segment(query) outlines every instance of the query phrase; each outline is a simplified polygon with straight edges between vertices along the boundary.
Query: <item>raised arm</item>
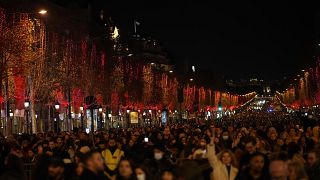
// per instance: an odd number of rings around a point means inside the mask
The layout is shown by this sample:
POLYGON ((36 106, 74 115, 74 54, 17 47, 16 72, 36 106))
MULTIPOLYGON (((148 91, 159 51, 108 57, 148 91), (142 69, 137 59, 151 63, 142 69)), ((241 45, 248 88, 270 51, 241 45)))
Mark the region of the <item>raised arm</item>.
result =
POLYGON ((215 141, 214 143, 215 137, 214 130, 212 127, 212 136, 210 140, 210 144, 207 147, 207 152, 208 160, 212 168, 214 168, 222 163, 218 160, 218 159, 216 155, 215 148, 215 141))

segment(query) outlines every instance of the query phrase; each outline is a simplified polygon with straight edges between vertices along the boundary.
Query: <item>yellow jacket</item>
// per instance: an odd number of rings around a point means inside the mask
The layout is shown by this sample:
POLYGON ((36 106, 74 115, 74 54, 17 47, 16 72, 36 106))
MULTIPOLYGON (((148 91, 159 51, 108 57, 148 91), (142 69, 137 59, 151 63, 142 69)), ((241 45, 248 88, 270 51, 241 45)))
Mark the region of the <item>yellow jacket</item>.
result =
POLYGON ((118 149, 116 149, 116 151, 112 154, 110 150, 108 149, 107 149, 102 152, 102 157, 104 158, 104 162, 106 166, 107 166, 109 170, 114 171, 117 167, 118 163, 119 163, 121 158, 124 156, 124 152, 122 150, 118 149))

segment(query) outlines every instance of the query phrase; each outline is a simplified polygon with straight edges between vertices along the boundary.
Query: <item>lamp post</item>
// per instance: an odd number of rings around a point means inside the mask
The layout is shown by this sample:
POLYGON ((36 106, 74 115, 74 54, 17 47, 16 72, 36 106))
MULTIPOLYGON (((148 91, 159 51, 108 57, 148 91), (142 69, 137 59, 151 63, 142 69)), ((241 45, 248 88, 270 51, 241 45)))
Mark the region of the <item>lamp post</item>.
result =
POLYGON ((13 114, 12 110, 9 111, 10 123, 10 127, 11 125, 10 130, 8 129, 10 135, 12 135, 13 131, 13 120, 14 112, 13 114))
POLYGON ((127 128, 131 127, 130 126, 130 118, 129 113, 130 115, 130 110, 128 109, 126 110, 127 124, 127 128))
POLYGON ((103 127, 103 117, 102 112, 103 114, 103 108, 100 104, 98 108, 99 114, 99 125, 98 129, 104 128, 103 127))
POLYGON ((84 126, 83 117, 83 113, 84 107, 82 106, 80 106, 79 110, 80 108, 80 118, 81 128, 83 132, 84 130, 84 126))
POLYGON ((56 131, 58 134, 59 130, 59 125, 60 121, 59 123, 59 117, 58 110, 60 109, 60 105, 59 102, 56 102, 54 108, 55 106, 56 114, 56 131))
MULTIPOLYGON (((26 126, 27 134, 31 133, 29 131, 30 122, 29 124, 29 119, 28 114, 29 116, 29 109, 30 103, 27 99, 24 103, 24 105, 26 113, 26 118, 25 123, 26 121, 26 126)), ((32 134, 32 130, 31 128, 31 132, 32 134)))

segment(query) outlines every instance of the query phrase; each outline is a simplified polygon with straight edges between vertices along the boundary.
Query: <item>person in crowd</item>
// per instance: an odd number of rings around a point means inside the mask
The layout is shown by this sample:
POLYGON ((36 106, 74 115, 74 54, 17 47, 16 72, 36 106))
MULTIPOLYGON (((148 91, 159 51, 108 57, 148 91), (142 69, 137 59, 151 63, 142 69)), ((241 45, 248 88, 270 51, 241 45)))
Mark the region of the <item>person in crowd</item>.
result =
POLYGON ((151 176, 148 170, 148 168, 143 165, 137 165, 135 168, 135 173, 137 177, 137 180, 151 180, 151 176))
POLYGON ((170 162, 167 158, 165 154, 165 146, 162 144, 156 144, 155 143, 153 153, 154 151, 154 157, 151 159, 147 159, 144 163, 149 169, 151 174, 155 176, 156 177, 160 177, 160 173, 165 169, 171 167, 171 163, 170 162))
POLYGON ((64 167, 64 163, 61 157, 51 157, 49 161, 48 170, 48 180, 63 180, 65 179, 64 174, 65 171, 64 167))
POLYGON ((286 161, 285 161, 281 159, 275 159, 270 162, 269 171, 271 180, 287 180, 288 176, 288 173, 286 161))
POLYGON ((207 143, 205 138, 201 138, 198 145, 198 148, 194 151, 193 156, 192 154, 193 159, 203 159, 207 158, 207 151, 206 146, 207 148, 207 143))
POLYGON ((267 171, 268 164, 267 163, 266 157, 264 154, 257 152, 256 152, 250 156, 249 162, 249 166, 240 172, 239 173, 236 179, 239 180, 267 180, 269 179, 269 175, 267 171))
POLYGON ((80 180, 100 180, 105 179, 107 178, 103 175, 104 167, 104 163, 101 154, 97 151, 92 150, 84 154, 83 160, 84 164, 84 168, 82 173, 80 176, 80 180))
POLYGON ((116 169, 122 157, 124 157, 124 153, 117 144, 116 140, 114 138, 110 138, 108 142, 108 147, 106 150, 102 151, 102 157, 104 158, 104 162, 107 170, 107 173, 111 176, 112 176, 116 173, 116 169))
POLYGON ((133 163, 132 161, 128 159, 122 158, 119 163, 118 167, 117 168, 117 174, 111 179, 118 180, 137 180, 137 177, 134 170, 133 163))
POLYGON ((175 173, 172 169, 165 169, 161 172, 160 176, 160 180, 177 180, 177 177, 175 173))
POLYGON ((307 174, 310 180, 313 180, 320 179, 320 167, 319 156, 319 152, 315 150, 310 150, 307 155, 307 159, 305 167, 307 174))
POLYGON ((291 180, 308 180, 308 177, 303 165, 298 161, 293 160, 289 161, 287 166, 288 170, 288 179, 291 180))
POLYGON ((4 172, 0 177, 1 180, 26 180, 26 179, 23 167, 23 162, 21 158, 23 157, 21 149, 17 146, 16 146, 12 148, 10 153, 7 157, 4 164, 4 172))
POLYGON ((208 155, 207 153, 208 160, 213 169, 212 179, 215 180, 231 180, 235 179, 238 172, 238 169, 236 164, 236 160, 233 154, 230 150, 222 150, 218 156, 216 155, 215 146, 214 140, 215 138, 214 132, 212 132, 213 136, 210 141, 210 143, 207 147, 208 155))
POLYGON ((243 156, 242 156, 240 161, 239 168, 240 170, 244 170, 249 164, 249 162, 250 156, 256 152, 256 142, 254 138, 250 137, 246 137, 244 144, 245 150, 243 156))

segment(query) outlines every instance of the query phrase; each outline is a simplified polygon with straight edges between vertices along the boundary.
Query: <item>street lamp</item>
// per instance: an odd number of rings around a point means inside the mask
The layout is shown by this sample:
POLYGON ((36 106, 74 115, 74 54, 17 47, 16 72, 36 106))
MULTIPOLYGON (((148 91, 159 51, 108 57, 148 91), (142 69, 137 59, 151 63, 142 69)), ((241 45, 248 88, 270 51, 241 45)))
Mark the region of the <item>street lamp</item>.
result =
POLYGON ((103 116, 102 111, 103 113, 103 108, 100 104, 98 108, 99 114, 100 123, 99 121, 100 126, 99 124, 100 128, 99 126, 100 129, 103 128, 103 116))
POLYGON ((47 10, 43 9, 41 9, 38 13, 42 15, 43 15, 47 14, 47 10))
POLYGON ((81 105, 79 109, 80 109, 80 120, 82 131, 84 131, 84 126, 83 117, 83 113, 84 107, 81 105))
POLYGON ((9 114, 10 118, 10 124, 11 126, 9 132, 10 136, 13 132, 13 119, 14 113, 10 110, 9 114))
POLYGON ((59 120, 59 116, 58 111, 60 109, 60 105, 59 102, 56 102, 54 106, 57 112, 55 113, 57 113, 56 116, 56 122, 55 120, 56 124, 56 131, 58 134, 59 128, 59 124, 60 124, 59 120))
POLYGON ((60 106, 59 102, 56 102, 55 107, 56 110, 59 110, 60 106))
MULTIPOLYGON (((27 133, 29 133, 29 127, 30 125, 29 120, 29 116, 28 118, 29 114, 29 109, 30 103, 27 99, 24 103, 24 105, 26 113, 26 122, 25 120, 26 124, 27 129, 26 127, 27 130, 27 133)), ((31 134, 32 132, 32 126, 31 128, 31 134)))

